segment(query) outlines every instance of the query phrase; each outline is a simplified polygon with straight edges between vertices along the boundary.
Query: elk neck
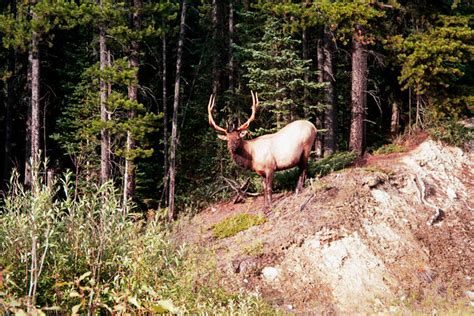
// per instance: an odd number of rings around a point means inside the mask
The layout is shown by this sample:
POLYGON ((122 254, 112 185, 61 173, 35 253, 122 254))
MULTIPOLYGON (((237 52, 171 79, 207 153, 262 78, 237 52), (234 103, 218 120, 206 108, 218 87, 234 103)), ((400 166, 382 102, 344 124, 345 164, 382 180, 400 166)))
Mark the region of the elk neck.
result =
POLYGON ((240 167, 247 169, 251 169, 252 167, 252 157, 249 149, 246 145, 246 141, 244 140, 243 139, 239 145, 234 147, 229 146, 229 151, 235 163, 240 167))

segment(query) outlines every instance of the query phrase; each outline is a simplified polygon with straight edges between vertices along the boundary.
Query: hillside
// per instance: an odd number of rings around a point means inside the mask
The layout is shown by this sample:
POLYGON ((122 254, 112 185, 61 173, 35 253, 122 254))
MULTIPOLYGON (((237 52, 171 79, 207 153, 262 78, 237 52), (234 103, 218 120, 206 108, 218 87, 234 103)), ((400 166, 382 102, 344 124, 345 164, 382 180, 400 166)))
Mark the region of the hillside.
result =
POLYGON ((302 194, 296 196, 292 192, 276 194, 272 210, 266 214, 266 222, 226 238, 218 239, 213 236, 213 226, 228 217, 239 213, 262 214, 263 197, 249 198, 242 204, 223 202, 215 205, 191 219, 181 222, 174 241, 194 244, 203 250, 210 250, 215 255, 222 285, 229 290, 260 294, 268 303, 279 309, 294 312, 335 313, 430 311, 454 309, 473 313, 474 300, 474 217, 473 208, 474 184, 473 153, 452 147, 447 147, 428 139, 406 153, 369 157, 357 166, 333 173, 320 179, 313 179, 302 194))

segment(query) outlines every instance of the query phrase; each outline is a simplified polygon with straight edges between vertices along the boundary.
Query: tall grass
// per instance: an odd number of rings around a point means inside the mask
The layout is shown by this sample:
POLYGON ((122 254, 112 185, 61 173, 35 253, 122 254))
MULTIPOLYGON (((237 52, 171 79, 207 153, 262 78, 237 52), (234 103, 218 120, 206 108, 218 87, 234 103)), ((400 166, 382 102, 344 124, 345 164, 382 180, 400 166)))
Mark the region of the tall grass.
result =
POLYGON ((41 179, 28 190, 20 183, 18 174, 14 173, 8 193, 4 197, 0 207, 0 312, 27 313, 87 314, 108 313, 126 314, 183 313, 223 313, 246 314, 269 309, 258 298, 231 294, 213 284, 212 279, 216 275, 211 256, 204 260, 188 247, 172 245, 166 227, 158 221, 145 222, 140 214, 127 214, 123 212, 120 203, 120 195, 110 182, 74 198, 74 184, 71 174, 66 174, 57 181, 47 184, 41 179))

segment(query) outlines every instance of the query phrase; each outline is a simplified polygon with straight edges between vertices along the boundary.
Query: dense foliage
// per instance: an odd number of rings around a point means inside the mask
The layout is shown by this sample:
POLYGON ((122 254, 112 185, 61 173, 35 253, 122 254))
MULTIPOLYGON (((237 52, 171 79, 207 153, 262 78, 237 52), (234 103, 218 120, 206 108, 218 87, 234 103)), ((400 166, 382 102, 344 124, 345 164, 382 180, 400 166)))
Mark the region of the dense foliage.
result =
MULTIPOLYGON (((218 120, 229 127, 245 119, 249 110, 249 89, 259 92, 261 109, 252 128, 257 135, 278 129, 293 119, 305 118, 319 124, 328 106, 334 109, 337 126, 318 126, 321 130, 334 129, 339 150, 347 149, 349 141, 351 77, 351 41, 359 41, 367 47, 368 59, 364 143, 367 148, 381 146, 408 127, 429 128, 470 115, 472 110, 473 54, 472 6, 466 1, 386 1, 278 1, 270 2, 212 1, 188 1, 181 87, 178 97, 177 203, 182 210, 222 191, 223 182, 214 175, 233 177, 238 173, 205 121, 205 105, 210 92, 218 93, 218 120), (333 53, 333 104, 324 96, 327 92, 319 56, 324 33, 335 46, 333 53)), ((16 166, 23 179, 30 143, 30 76, 29 53, 32 48, 32 35, 39 35, 40 81, 41 151, 50 158, 55 172, 73 169, 76 183, 98 182, 101 163, 101 131, 107 130, 110 138, 109 152, 111 177, 118 186, 122 186, 126 160, 136 163, 136 190, 132 197, 143 209, 167 206, 168 155, 174 80, 175 53, 177 48, 180 3, 171 1, 39 1, 24 2, 11 0, 1 3, 0 28, 2 43, 0 49, 2 88, 0 95, 4 105, 0 113, 3 128, 2 179, 4 189, 12 168, 16 166), (103 68, 99 63, 99 31, 105 29, 109 62, 103 68), (107 86, 107 121, 99 115, 101 81, 107 86), (139 67, 130 66, 135 48, 139 47, 139 67), (138 85, 138 100, 129 99, 129 88, 138 85), (134 147, 127 147, 127 135, 133 135, 134 147), (132 22, 138 14, 140 24, 132 22)))
POLYGON ((217 286, 216 264, 210 255, 201 254, 198 261, 197 251, 190 247, 172 245, 166 227, 160 223, 161 218, 148 216, 148 221, 142 220, 140 214, 124 213, 120 205, 120 196, 110 182, 74 199, 74 186, 72 174, 68 173, 56 183, 38 183, 35 191, 26 190, 18 181, 18 174, 14 174, 10 188, 0 212, 0 312, 7 312, 36 314, 42 312, 51 313, 55 311, 61 314, 107 313, 196 313, 212 311, 219 314, 235 312, 245 314, 271 310, 256 296, 233 295, 217 286))

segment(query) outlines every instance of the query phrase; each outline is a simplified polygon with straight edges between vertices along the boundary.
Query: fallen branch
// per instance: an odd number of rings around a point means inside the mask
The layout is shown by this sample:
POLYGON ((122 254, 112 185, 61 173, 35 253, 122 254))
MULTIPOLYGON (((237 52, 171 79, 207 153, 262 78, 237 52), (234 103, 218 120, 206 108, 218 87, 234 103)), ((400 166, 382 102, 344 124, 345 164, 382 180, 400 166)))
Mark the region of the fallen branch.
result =
POLYGON ((300 212, 302 212, 306 206, 316 195, 317 194, 312 194, 306 201, 302 203, 299 209, 300 212))
POLYGON ((222 177, 222 178, 236 193, 237 194, 234 200, 234 204, 242 202, 248 196, 257 196, 261 194, 257 193, 252 193, 246 192, 246 188, 247 188, 250 181, 249 177, 244 183, 240 185, 234 180, 229 179, 223 176, 222 177))
POLYGON ((418 191, 419 196, 418 197, 420 202, 425 205, 433 209, 434 209, 434 213, 429 219, 427 222, 427 226, 432 226, 443 219, 445 214, 443 210, 429 202, 425 199, 426 191, 425 185, 422 179, 417 175, 416 174, 414 178, 415 186, 418 191))

